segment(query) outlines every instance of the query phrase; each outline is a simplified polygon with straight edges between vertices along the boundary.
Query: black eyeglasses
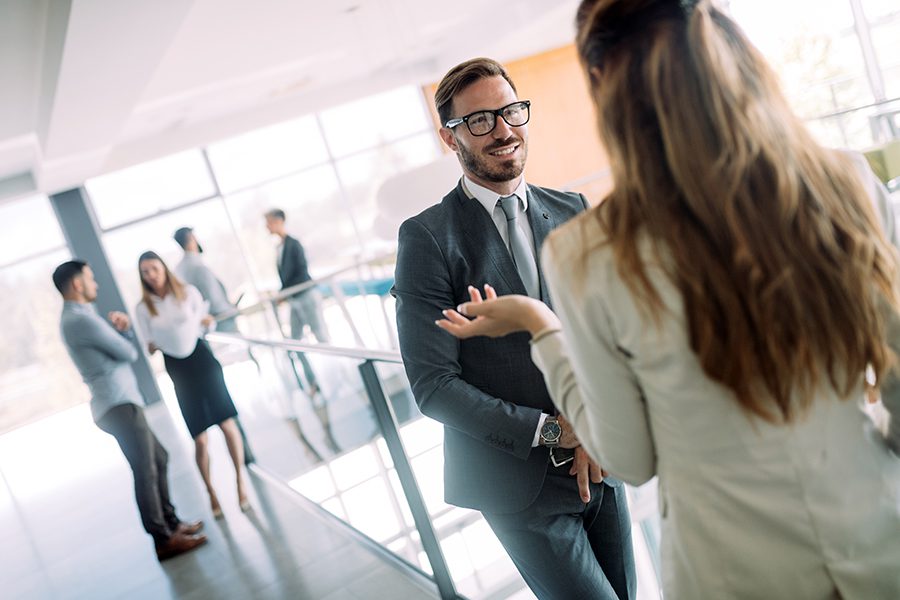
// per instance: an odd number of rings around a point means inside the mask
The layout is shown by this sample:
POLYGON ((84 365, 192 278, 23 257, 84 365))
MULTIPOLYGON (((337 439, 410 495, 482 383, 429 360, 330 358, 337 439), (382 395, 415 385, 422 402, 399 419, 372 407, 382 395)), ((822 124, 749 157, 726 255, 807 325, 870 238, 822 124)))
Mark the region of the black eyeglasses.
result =
POLYGON ((462 117, 449 119, 444 126, 451 129, 465 122, 468 129, 473 136, 482 136, 491 133, 497 125, 496 117, 500 116, 510 127, 519 127, 524 125, 530 120, 530 100, 516 101, 499 109, 478 111, 462 117))

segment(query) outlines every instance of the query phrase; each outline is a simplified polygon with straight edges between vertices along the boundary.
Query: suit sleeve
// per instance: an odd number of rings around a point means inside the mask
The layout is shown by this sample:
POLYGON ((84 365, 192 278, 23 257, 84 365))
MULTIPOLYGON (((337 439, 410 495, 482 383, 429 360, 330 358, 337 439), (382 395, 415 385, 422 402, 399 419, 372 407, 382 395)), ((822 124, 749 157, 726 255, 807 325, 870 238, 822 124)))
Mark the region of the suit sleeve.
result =
POLYGON ((282 258, 281 269, 282 290, 295 285, 297 277, 296 273, 298 261, 297 258, 297 252, 298 244, 292 239, 286 238, 284 242, 284 253, 282 258))
POLYGON ((66 337, 74 346, 91 347, 105 354, 114 360, 121 362, 132 362, 137 359, 138 353, 131 341, 118 332, 110 325, 104 322, 99 318, 84 318, 67 325, 66 337))
POLYGON ((422 413, 450 427, 485 443, 498 438, 512 442, 499 447, 523 460, 529 457, 541 410, 521 406, 489 395, 462 379, 459 361, 460 341, 440 329, 434 324, 442 315, 441 311, 455 306, 452 283, 448 266, 440 248, 430 231, 416 220, 408 220, 400 228, 394 292, 397 302, 397 321, 401 352, 414 395, 422 413))

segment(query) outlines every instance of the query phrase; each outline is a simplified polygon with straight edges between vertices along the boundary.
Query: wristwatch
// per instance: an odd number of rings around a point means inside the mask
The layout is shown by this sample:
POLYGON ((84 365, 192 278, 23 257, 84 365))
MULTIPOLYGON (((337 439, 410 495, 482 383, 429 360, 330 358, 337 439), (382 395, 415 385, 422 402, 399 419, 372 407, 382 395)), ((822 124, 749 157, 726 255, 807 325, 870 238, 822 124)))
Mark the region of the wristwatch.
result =
POLYGON ((558 421, 558 418, 554 416, 548 416, 541 428, 539 437, 541 446, 542 445, 549 448, 555 448, 559 446, 562 431, 558 421))

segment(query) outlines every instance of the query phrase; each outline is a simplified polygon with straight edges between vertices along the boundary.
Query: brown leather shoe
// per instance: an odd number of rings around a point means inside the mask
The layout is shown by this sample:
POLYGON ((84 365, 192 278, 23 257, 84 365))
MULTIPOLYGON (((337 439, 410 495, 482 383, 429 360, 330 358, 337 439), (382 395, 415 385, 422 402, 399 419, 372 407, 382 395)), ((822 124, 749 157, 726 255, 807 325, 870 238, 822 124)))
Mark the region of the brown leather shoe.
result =
POLYGON ((202 530, 204 526, 203 520, 198 520, 193 522, 179 522, 178 527, 177 525, 176 533, 179 533, 188 535, 192 535, 196 534, 202 530))
POLYGON ((174 557, 194 549, 206 543, 208 538, 204 535, 189 535, 182 533, 176 532, 163 544, 156 547, 157 556, 159 561, 163 561, 174 557))

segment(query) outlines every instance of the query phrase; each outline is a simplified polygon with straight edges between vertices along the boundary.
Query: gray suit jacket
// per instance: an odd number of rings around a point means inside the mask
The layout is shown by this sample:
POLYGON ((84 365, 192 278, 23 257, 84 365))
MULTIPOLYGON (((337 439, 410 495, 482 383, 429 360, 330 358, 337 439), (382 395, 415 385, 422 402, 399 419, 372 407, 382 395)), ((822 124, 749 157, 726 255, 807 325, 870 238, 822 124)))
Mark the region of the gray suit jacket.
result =
MULTIPOLYGON (((531 504, 541 489, 548 465, 548 449, 532 445, 541 412, 555 413, 542 376, 531 360, 528 334, 520 333, 497 339, 479 338, 461 341, 438 329, 434 324, 443 310, 468 300, 467 286, 489 283, 501 294, 527 294, 511 257, 490 216, 476 200, 467 198, 460 184, 439 203, 401 225, 394 289, 401 352, 416 401, 424 414, 445 424, 445 498, 448 503, 485 511, 503 513, 517 512, 531 504)), ((528 214, 537 250, 551 231, 589 206, 583 196, 528 185, 528 214)), ((539 266, 543 302, 550 304, 539 266)))

